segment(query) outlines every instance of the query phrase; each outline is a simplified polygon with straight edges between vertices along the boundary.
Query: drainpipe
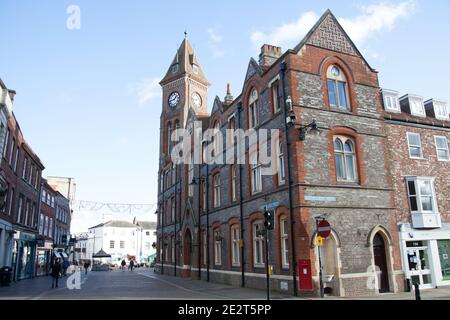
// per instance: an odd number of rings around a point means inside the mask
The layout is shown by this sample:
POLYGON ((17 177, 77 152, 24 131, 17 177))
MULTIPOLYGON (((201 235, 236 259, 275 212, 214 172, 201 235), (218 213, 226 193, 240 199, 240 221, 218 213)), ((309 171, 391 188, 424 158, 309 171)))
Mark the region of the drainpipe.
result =
POLYGON ((210 280, 210 249, 209 224, 209 166, 210 165, 206 164, 206 180, 205 184, 206 190, 206 221, 207 227, 206 225, 207 235, 207 282, 211 281, 210 280))
POLYGON ((280 64, 280 74, 282 86, 282 92, 284 120, 285 139, 287 164, 289 200, 289 210, 291 225, 290 225, 292 256, 292 266, 293 284, 293 288, 294 296, 298 296, 297 279, 297 259, 295 241, 295 223, 293 209, 293 192, 292 187, 291 164, 290 151, 289 130, 288 125, 286 120, 288 115, 287 113, 286 96, 286 92, 285 73, 287 69, 286 61, 280 64))
MULTIPOLYGON (((239 168, 239 199, 240 221, 241 226, 240 231, 240 237, 241 241, 240 246, 241 272, 241 287, 245 287, 245 260, 244 247, 241 243, 243 244, 244 238, 244 228, 243 205, 243 192, 242 169, 242 165, 238 164, 239 168)), ((241 117, 242 105, 240 102, 237 106, 238 122, 238 128, 241 129, 241 117)), ((238 148, 240 148, 240 144, 238 141, 238 148)))
MULTIPOLYGON (((177 238, 178 234, 177 229, 177 215, 178 217, 177 208, 177 204, 178 200, 176 196, 175 197, 175 202, 174 207, 175 205, 174 212, 175 212, 174 223, 175 236, 174 240, 175 250, 174 248, 175 253, 174 258, 174 275, 176 278, 177 274, 177 238)), ((179 184, 178 179, 178 164, 176 164, 175 167, 175 194, 177 194, 178 184, 179 184)))
POLYGON ((201 187, 202 183, 201 174, 201 165, 199 165, 199 169, 198 188, 198 225, 197 229, 198 245, 198 277, 200 281, 201 279, 201 209, 200 205, 201 199, 201 187))

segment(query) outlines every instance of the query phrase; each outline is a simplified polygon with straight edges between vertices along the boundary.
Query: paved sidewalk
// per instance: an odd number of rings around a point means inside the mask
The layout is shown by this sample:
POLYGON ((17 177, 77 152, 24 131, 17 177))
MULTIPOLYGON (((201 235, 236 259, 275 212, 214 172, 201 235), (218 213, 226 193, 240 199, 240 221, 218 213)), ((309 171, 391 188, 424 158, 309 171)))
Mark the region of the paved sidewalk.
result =
MULTIPOLYGON (((51 289, 52 281, 52 276, 44 276, 36 277, 31 279, 27 279, 15 282, 12 282, 10 286, 6 287, 0 287, 0 299, 23 300, 28 300, 45 299, 48 295, 57 293, 61 293, 63 291, 68 291, 66 284, 67 284, 67 281, 71 274, 68 273, 66 277, 61 277, 58 282, 58 288, 51 289)), ((80 272, 81 280, 81 285, 83 285, 89 276, 84 274, 84 270, 80 272)))

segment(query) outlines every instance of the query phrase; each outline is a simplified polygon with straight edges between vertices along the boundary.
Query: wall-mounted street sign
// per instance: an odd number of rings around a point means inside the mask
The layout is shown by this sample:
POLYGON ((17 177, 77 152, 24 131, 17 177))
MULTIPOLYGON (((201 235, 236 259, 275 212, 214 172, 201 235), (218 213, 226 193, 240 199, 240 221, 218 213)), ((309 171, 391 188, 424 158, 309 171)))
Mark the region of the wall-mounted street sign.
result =
POLYGON ((320 221, 317 228, 318 234, 321 237, 325 239, 329 237, 331 233, 331 227, 328 221, 324 220, 323 220, 321 221, 320 221))
POLYGON ((270 203, 260 207, 261 210, 271 210, 275 209, 280 206, 279 202, 272 202, 274 203, 270 203))
POLYGON ((330 197, 318 196, 305 196, 305 200, 308 201, 325 202, 336 202, 336 197, 328 196, 330 197))

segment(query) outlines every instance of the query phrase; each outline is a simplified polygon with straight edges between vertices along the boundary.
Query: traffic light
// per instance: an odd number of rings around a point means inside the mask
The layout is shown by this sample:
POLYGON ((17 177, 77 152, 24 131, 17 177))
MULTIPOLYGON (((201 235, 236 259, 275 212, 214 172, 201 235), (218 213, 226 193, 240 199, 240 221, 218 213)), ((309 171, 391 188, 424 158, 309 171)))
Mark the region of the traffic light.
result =
POLYGON ((273 230, 274 228, 274 221, 273 212, 269 210, 265 210, 264 214, 265 218, 265 220, 264 224, 267 230, 273 230))

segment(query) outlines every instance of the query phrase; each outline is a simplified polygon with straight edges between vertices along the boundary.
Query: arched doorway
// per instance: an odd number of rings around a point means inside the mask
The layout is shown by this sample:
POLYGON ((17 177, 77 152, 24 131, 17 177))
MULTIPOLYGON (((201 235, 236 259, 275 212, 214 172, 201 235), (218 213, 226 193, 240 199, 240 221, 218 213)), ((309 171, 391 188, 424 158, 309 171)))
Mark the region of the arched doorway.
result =
POLYGON ((184 264, 183 268, 183 272, 184 276, 189 277, 190 277, 191 265, 192 244, 192 238, 191 233, 189 229, 187 229, 184 236, 183 253, 183 264, 184 264))
MULTIPOLYGON (((334 233, 332 233, 328 238, 323 240, 323 244, 320 248, 316 246, 316 256, 318 256, 318 250, 320 250, 321 259, 322 267, 322 276, 324 287, 324 293, 328 295, 334 296, 338 296, 342 295, 340 282, 339 257, 339 247, 338 242, 334 233)), ((317 274, 319 274, 319 264, 317 260, 317 274)))
POLYGON ((387 265, 386 250, 385 242, 382 236, 381 236, 379 232, 373 237, 373 248, 374 260, 376 268, 378 275, 379 292, 381 293, 390 292, 389 285, 388 269, 387 265))

